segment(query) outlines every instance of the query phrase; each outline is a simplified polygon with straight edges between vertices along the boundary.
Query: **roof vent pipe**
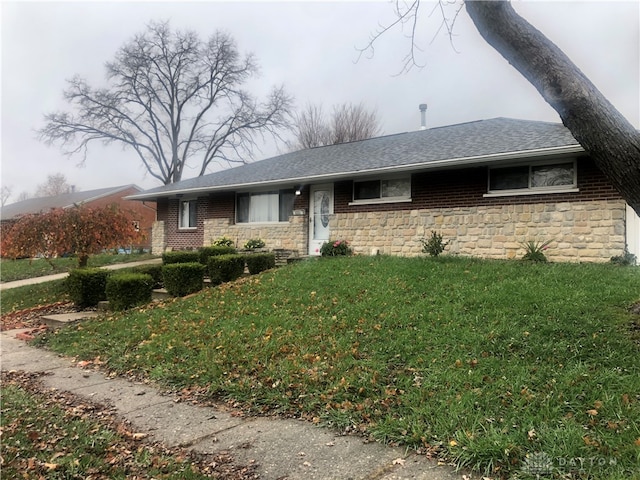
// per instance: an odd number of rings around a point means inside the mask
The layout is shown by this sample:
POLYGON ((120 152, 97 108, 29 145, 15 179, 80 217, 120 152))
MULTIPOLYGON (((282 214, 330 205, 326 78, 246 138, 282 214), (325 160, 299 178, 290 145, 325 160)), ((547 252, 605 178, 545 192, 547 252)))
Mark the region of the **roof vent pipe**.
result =
POLYGON ((421 125, 420 129, 425 131, 426 127, 426 116, 427 104, 424 104, 424 103, 419 105, 419 109, 421 113, 421 125))

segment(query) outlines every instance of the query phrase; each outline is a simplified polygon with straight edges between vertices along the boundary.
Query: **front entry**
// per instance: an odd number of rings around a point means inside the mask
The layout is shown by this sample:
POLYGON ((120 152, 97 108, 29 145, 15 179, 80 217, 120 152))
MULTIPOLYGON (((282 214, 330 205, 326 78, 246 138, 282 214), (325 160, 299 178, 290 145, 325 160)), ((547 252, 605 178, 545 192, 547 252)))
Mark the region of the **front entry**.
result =
POLYGON ((329 240, 330 236, 329 220, 330 216, 333 212, 333 184, 312 186, 310 190, 309 223, 309 255, 320 255, 320 248, 325 241, 329 240))

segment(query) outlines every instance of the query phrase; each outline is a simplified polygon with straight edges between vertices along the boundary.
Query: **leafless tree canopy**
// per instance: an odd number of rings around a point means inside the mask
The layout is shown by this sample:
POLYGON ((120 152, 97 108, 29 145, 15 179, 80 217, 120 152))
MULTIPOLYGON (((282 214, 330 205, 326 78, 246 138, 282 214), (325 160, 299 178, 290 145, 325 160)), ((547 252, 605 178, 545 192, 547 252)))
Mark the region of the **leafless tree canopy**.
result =
POLYGON ((186 166, 197 168, 202 176, 213 163, 229 164, 247 162, 251 157, 258 137, 268 134, 278 137, 278 130, 289 126, 291 100, 282 87, 274 87, 266 100, 259 102, 241 87, 258 73, 258 68, 253 55, 241 56, 233 39, 228 34, 217 31, 205 43, 193 32, 171 31, 169 23, 150 23, 147 29, 120 48, 114 60, 106 65, 109 87, 93 88, 78 76, 71 79, 64 95, 75 112, 56 112, 45 115, 46 124, 39 132, 42 139, 50 143, 59 142, 68 147, 67 154, 80 153, 86 161, 87 149, 92 142, 119 143, 135 151, 151 175, 165 184, 181 181, 186 166))
POLYGON ((332 116, 328 121, 325 117, 321 105, 308 104, 306 108, 296 115, 294 128, 296 137, 295 149, 313 148, 319 146, 329 145, 361 140, 373 137, 380 134, 381 128, 375 111, 368 111, 362 103, 356 104, 347 103, 334 107, 332 116))
POLYGON ((1 188, 0 194, 0 198, 1 206, 4 206, 8 201, 12 194, 13 189, 11 186, 3 185, 1 188))
MULTIPOLYGON (((630 206, 640 215, 640 133, 604 96, 568 57, 542 33, 515 12, 509 0, 476 0, 463 2, 459 0, 440 0, 434 8, 443 14, 440 30, 445 29, 451 38, 456 17, 464 7, 481 35, 494 48, 536 88, 544 99, 555 109, 564 124, 630 206)), ((404 59, 403 72, 415 65, 416 29, 420 0, 405 3, 396 0, 396 20, 376 31, 361 52, 373 52, 373 46, 380 36, 396 26, 409 24, 411 31, 411 51, 404 59)))
POLYGON ((35 197, 42 197, 55 196, 71 192, 72 186, 68 183, 64 174, 60 173, 52 174, 47 176, 47 181, 39 185, 35 193, 35 197))

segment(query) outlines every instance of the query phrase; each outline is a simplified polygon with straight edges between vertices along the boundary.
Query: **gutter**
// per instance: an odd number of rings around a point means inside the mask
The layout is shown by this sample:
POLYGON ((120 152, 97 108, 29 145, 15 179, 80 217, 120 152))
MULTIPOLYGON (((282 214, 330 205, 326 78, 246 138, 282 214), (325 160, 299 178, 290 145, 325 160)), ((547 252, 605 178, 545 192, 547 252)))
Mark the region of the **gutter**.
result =
POLYGON ((464 157, 411 164, 325 174, 313 175, 301 177, 292 177, 266 181, 250 182, 216 186, 216 185, 173 190, 162 192, 134 194, 123 198, 130 200, 147 200, 159 198, 169 198, 178 195, 188 195, 206 192, 215 192, 232 191, 260 186, 265 187, 289 184, 306 184, 315 182, 319 183, 342 180, 356 176, 413 171, 422 170, 433 170, 504 162, 562 156, 573 154, 586 153, 581 145, 569 145, 560 147, 553 147, 531 150, 464 157))

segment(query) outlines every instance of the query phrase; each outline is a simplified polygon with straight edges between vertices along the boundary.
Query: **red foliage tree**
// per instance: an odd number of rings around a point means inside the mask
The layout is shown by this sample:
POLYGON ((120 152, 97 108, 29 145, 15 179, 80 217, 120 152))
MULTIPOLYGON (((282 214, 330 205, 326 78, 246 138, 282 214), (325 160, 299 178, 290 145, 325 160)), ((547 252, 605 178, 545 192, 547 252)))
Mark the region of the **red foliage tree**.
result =
POLYGON ((77 255, 80 268, 86 266, 89 255, 99 253, 106 249, 129 245, 140 242, 142 236, 137 230, 130 214, 114 205, 100 208, 80 207, 65 209, 54 209, 44 214, 31 214, 20 217, 2 236, 2 256, 6 258, 19 258, 41 256, 48 260, 69 253, 77 255))

